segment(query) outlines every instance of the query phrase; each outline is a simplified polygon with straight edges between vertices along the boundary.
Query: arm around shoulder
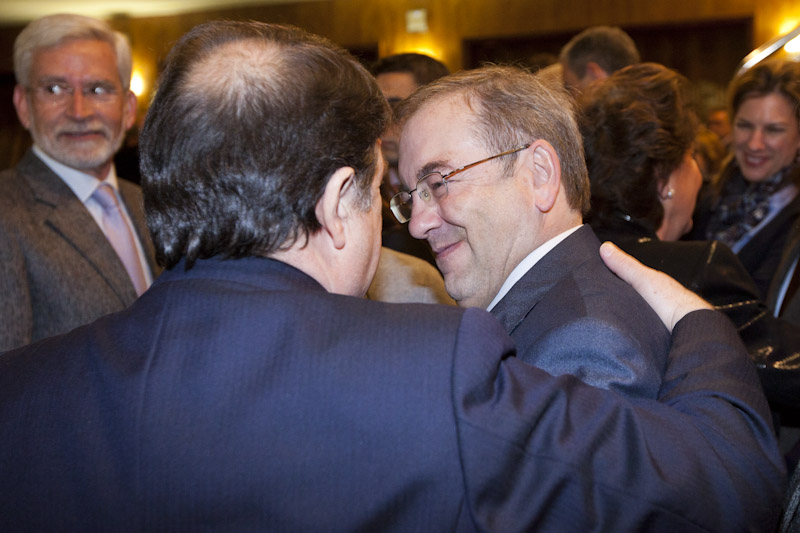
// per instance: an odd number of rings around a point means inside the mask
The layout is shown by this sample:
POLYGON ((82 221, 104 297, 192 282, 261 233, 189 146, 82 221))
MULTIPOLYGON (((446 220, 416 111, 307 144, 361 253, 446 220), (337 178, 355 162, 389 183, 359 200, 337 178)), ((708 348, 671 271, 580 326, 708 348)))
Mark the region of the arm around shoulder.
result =
POLYGON ((710 310, 687 314, 676 326, 673 352, 661 400, 633 400, 616 393, 591 387, 570 376, 553 377, 512 357, 488 357, 464 345, 455 354, 453 378, 454 404, 467 500, 472 518, 485 530, 621 530, 676 531, 707 530, 733 531, 764 530, 776 523, 785 484, 785 472, 754 371, 732 326, 724 317, 710 310))

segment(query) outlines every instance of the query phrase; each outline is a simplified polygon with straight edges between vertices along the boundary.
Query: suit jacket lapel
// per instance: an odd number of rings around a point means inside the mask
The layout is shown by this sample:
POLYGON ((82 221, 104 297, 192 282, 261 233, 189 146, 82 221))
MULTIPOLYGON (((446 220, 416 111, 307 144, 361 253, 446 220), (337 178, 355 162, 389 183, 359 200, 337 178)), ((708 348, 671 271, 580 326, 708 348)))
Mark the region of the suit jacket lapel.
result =
POLYGON ((154 280, 159 275, 161 270, 155 262, 155 250, 146 223, 143 206, 143 200, 141 192, 139 188, 125 180, 118 178, 119 190, 125 204, 145 253, 154 280))
POLYGON ((58 236, 66 241, 85 258, 96 274, 105 280, 122 302, 129 302, 136 298, 135 289, 121 261, 101 230, 83 204, 66 184, 48 167, 29 150, 18 166, 19 172, 28 182, 33 193, 39 218, 58 236))
POLYGON ((588 225, 584 225, 560 243, 537 262, 511 289, 490 312, 502 323, 509 335, 513 332, 531 311, 556 284, 570 274, 580 263, 584 261, 586 256, 583 252, 575 249, 591 246, 599 247, 599 243, 588 225))

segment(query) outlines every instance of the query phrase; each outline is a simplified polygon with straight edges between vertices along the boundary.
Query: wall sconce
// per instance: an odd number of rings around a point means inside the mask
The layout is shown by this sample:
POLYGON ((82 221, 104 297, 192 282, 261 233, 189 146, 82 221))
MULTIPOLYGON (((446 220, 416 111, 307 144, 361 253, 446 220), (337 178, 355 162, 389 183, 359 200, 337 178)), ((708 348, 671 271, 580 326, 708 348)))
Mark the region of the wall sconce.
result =
POLYGON ((134 69, 131 79, 130 84, 130 89, 139 99, 144 93, 145 85, 143 76, 140 71, 134 69))
POLYGON ((414 10, 410 10, 405 12, 406 26, 406 33, 424 33, 428 31, 427 14, 427 9, 416 9, 414 10))

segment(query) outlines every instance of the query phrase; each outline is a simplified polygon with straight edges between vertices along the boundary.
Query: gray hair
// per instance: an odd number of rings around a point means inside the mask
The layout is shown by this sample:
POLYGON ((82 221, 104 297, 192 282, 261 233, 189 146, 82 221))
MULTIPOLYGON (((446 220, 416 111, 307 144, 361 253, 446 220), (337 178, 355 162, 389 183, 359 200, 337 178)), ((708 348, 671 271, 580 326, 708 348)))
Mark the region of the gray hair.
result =
POLYGON ((14 70, 17 83, 23 86, 28 86, 33 57, 37 50, 55 46, 69 40, 87 39, 107 42, 114 49, 120 81, 124 90, 128 90, 130 85, 132 65, 130 44, 126 36, 112 28, 104 21, 89 17, 71 14, 56 14, 37 19, 27 25, 15 40, 13 52, 14 70))
MULTIPOLYGON (((541 79, 527 71, 511 66, 485 66, 474 70, 463 71, 444 77, 424 86, 398 105, 397 114, 401 127, 428 103, 451 97, 461 97, 475 113, 476 127, 472 133, 489 151, 499 152, 543 138, 553 146, 559 158, 562 172, 562 181, 569 206, 583 214, 588 211, 590 188, 582 141, 576 121, 574 102, 560 84, 541 79)), ((510 171, 517 156, 511 154, 506 161, 506 171, 510 171)))

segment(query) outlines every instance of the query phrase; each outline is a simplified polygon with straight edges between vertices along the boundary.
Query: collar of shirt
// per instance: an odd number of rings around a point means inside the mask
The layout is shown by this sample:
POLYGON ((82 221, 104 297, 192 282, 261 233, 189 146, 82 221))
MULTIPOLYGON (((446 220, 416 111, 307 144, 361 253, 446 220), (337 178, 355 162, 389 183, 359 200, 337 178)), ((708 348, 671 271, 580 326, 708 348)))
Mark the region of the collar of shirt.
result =
POLYGON ((769 214, 765 217, 755 226, 746 233, 736 242, 731 247, 732 251, 738 254, 746 244, 755 237, 755 235, 771 222, 797 195, 800 190, 795 184, 791 184, 778 190, 770 197, 769 214))
POLYGON ((545 242, 534 250, 528 255, 514 268, 501 287, 499 291, 487 308, 489 312, 531 268, 543 257, 556 246, 565 239, 580 228, 582 224, 569 229, 545 242))
MULTIPOLYGON (((85 207, 103 233, 107 234, 103 224, 103 209, 99 202, 92 198, 92 195, 101 182, 95 177, 67 166, 46 155, 38 146, 34 145, 32 150, 49 168, 63 180, 85 207)), ((142 266, 148 285, 152 283, 153 279, 144 249, 136 231, 126 206, 120 195, 118 187, 118 180, 113 162, 104 181, 111 185, 120 204, 120 209, 129 227, 133 230, 135 243, 139 260, 142 266)))
MULTIPOLYGON (((100 182, 101 181, 93 176, 77 170, 61 163, 49 156, 40 148, 34 144, 33 149, 34 153, 56 174, 60 177, 80 200, 85 206, 100 182)), ((118 191, 118 182, 113 162, 104 182, 112 186, 115 192, 118 191)))

